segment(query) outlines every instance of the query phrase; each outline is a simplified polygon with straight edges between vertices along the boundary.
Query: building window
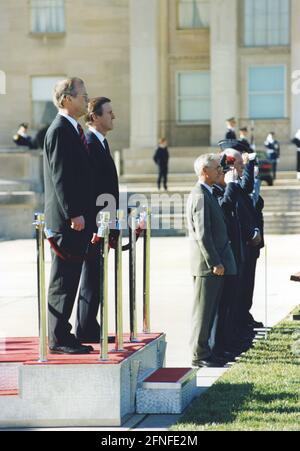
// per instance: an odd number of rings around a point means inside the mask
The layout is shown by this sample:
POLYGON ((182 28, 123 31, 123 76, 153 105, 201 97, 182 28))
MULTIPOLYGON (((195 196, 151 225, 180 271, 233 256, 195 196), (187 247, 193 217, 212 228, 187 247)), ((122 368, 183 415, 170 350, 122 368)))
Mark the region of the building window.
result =
POLYGON ((252 119, 278 119, 286 117, 286 70, 285 66, 263 66, 259 67, 249 67, 249 117, 252 119))
POLYGON ((211 117, 211 104, 210 81, 210 72, 195 72, 182 72, 178 73, 177 86, 177 122, 182 123, 194 123, 209 122, 211 117))
POLYGON ((65 32, 65 4, 64 0, 31 0, 31 31, 34 33, 61 33, 65 32))
POLYGON ((178 25, 180 29, 208 28, 210 20, 210 2, 207 0, 178 0, 178 25))
POLYGON ((57 114, 57 110, 52 101, 54 87, 58 81, 63 79, 66 77, 64 76, 50 77, 32 77, 32 124, 35 129, 39 129, 51 123, 57 114))
POLYGON ((258 46, 288 46, 290 43, 290 0, 244 0, 244 38, 245 46, 253 47, 258 46))

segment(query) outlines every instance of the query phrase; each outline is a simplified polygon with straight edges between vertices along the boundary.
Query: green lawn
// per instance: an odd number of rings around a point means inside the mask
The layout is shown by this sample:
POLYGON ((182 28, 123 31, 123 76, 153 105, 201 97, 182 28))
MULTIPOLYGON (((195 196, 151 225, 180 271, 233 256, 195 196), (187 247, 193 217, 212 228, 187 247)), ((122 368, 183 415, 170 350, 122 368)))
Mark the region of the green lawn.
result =
POLYGON ((211 388, 193 403, 179 423, 172 428, 173 431, 300 431, 300 322, 285 320, 270 332, 268 339, 260 342, 251 350, 211 388))

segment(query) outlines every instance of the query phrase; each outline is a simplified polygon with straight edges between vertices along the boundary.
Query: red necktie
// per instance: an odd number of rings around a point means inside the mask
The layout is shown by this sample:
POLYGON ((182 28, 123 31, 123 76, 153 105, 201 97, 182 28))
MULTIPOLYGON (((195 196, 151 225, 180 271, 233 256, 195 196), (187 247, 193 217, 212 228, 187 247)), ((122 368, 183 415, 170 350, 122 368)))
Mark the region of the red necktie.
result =
POLYGON ((78 124, 77 127, 79 134, 80 139, 84 147, 88 154, 89 154, 89 149, 87 141, 83 130, 80 124, 78 124))

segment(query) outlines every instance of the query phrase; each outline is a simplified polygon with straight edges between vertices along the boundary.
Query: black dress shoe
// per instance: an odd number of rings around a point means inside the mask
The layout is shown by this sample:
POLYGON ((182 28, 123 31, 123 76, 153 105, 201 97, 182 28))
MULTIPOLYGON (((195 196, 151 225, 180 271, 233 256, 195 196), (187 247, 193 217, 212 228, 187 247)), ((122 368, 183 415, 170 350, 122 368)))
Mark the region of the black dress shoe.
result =
POLYGON ((85 345, 81 344, 80 347, 82 348, 86 348, 89 352, 93 352, 94 350, 94 348, 93 347, 89 345, 85 345))
POLYGON ((223 368, 227 362, 210 359, 207 360, 205 360, 193 361, 192 364, 194 367, 205 368, 223 368))
POLYGON ((233 362, 234 362, 238 354, 238 353, 229 352, 225 351, 224 351, 221 353, 215 354, 215 357, 217 361, 224 361, 224 363, 233 362))
POLYGON ((81 345, 79 346, 74 347, 68 346, 58 346, 50 347, 50 354, 58 354, 77 355, 88 354, 90 353, 90 349, 91 347, 81 345))
POLYGON ((251 326, 255 329, 264 329, 264 324, 262 322, 258 322, 254 320, 251 324, 251 326))
MULTIPOLYGON (((88 343, 99 344, 100 342, 100 337, 84 337, 82 338, 78 338, 78 340, 82 343, 88 343)), ((108 343, 111 344, 115 343, 115 336, 109 336, 108 339, 108 343)))

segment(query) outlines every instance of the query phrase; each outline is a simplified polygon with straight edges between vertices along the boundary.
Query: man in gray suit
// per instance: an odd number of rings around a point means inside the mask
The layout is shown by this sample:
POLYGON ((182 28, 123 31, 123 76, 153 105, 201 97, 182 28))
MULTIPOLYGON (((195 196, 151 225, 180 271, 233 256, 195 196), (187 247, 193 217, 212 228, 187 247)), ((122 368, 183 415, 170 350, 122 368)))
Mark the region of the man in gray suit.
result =
POLYGON ((215 154, 207 154, 198 158, 195 163, 195 173, 200 178, 189 197, 187 207, 187 218, 190 238, 192 275, 194 279, 194 301, 192 317, 192 334, 191 343, 193 355, 193 366, 204 367, 214 367, 223 366, 225 362, 216 359, 212 354, 209 343, 218 307, 224 284, 224 278, 228 275, 235 275, 237 270, 222 210, 217 200, 213 195, 212 187, 217 182, 219 174, 222 169, 220 162, 220 156, 215 154))

